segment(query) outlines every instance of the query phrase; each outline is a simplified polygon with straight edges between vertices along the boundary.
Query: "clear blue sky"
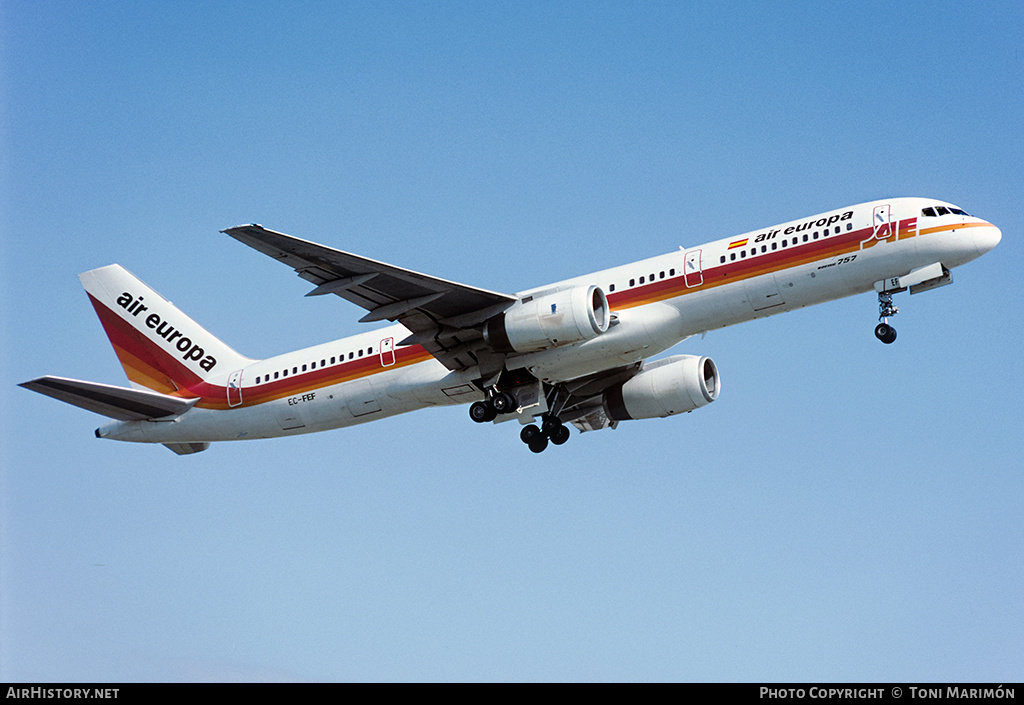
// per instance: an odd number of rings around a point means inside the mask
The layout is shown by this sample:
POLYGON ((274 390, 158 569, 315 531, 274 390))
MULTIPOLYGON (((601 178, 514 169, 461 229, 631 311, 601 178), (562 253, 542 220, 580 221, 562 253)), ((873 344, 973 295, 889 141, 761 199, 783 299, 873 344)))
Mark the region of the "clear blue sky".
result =
POLYGON ((1019 2, 795 3, 454 3, 62 2, 7 0, 0 5, 0 262, 2 278, 0 488, 0 680, 625 680, 1024 681, 1024 561, 1020 245, 1024 134, 1024 7, 1019 2), (427 411, 315 436, 215 446, 198 456, 92 438, 102 418, 15 387, 16 383, 47 373, 124 385, 125 379, 75 275, 114 262, 123 264, 243 354, 259 358, 359 332, 361 311, 336 297, 302 298, 309 287, 286 268, 217 232, 246 221, 468 284, 510 292, 860 201, 899 195, 945 198, 1002 227, 1000 247, 954 273, 955 285, 897 301, 899 341, 886 347, 873 338, 877 301, 869 294, 713 333, 672 350, 713 356, 724 378, 718 402, 683 418, 627 423, 534 456, 509 425, 475 426, 463 407, 427 411))

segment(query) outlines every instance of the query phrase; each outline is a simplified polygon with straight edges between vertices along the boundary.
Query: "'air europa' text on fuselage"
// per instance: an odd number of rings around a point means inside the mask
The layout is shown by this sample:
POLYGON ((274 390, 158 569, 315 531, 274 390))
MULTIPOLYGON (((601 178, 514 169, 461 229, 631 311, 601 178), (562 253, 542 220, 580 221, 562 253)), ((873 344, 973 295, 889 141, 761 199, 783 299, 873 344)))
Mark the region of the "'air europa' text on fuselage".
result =
POLYGON ((773 230, 759 235, 754 238, 754 242, 760 242, 765 240, 772 239, 779 234, 789 235, 795 232, 801 232, 812 227, 827 227, 839 222, 848 220, 853 217, 853 211, 849 210, 842 214, 835 214, 828 217, 823 217, 816 220, 810 220, 795 226, 790 226, 782 230, 773 230))

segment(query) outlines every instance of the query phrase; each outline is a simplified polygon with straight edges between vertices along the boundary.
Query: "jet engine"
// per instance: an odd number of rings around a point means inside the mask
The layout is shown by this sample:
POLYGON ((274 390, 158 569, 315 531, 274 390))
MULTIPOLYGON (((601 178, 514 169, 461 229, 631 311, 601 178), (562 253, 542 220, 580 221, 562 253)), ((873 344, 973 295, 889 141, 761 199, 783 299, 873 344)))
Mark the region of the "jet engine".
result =
POLYGON ((703 407, 716 399, 720 390, 720 380, 715 363, 708 357, 681 355, 646 364, 639 373, 624 383, 604 392, 603 400, 607 416, 616 421, 665 417, 703 407))
POLYGON ((610 311, 606 295, 599 286, 573 288, 534 297, 527 297, 503 313, 489 320, 483 330, 484 339, 496 352, 531 352, 589 340, 606 331, 610 323, 610 311))

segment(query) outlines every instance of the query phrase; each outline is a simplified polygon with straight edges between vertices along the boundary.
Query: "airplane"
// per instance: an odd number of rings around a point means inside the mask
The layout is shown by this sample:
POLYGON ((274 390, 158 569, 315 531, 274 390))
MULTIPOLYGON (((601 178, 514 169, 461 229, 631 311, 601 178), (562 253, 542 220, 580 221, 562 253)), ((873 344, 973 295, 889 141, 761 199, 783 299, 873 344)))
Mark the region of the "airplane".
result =
POLYGON ((247 358, 223 343, 120 265, 114 264, 82 273, 80 279, 130 382, 130 388, 45 375, 19 385, 113 419, 94 431, 97 438, 162 444, 181 456, 206 450, 211 442, 289 436, 345 427, 427 407, 469 403, 469 416, 477 423, 519 420, 521 439, 535 454, 568 441, 570 424, 582 432, 616 427, 619 422, 689 413, 716 400, 722 388, 718 368, 708 356, 678 355, 651 360, 689 337, 736 324, 874 290, 880 306, 875 336, 887 345, 895 341, 893 294, 920 293, 952 283, 951 270, 982 255, 1000 243, 999 228, 947 202, 922 198, 892 198, 841 208, 513 294, 494 292, 422 274, 251 225, 229 228, 221 232, 287 265, 315 287, 306 296, 336 295, 367 310, 360 322, 391 321, 394 325, 262 360, 247 358))

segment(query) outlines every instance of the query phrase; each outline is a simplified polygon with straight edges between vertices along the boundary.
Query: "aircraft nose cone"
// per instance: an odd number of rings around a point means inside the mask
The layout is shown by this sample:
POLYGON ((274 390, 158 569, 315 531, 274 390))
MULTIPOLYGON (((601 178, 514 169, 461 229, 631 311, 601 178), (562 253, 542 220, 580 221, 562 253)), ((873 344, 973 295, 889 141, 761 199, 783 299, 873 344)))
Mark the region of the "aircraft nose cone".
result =
POLYGON ((981 228, 976 228, 974 234, 975 247, 979 255, 983 255, 995 247, 1001 240, 1001 230, 992 224, 981 228))

